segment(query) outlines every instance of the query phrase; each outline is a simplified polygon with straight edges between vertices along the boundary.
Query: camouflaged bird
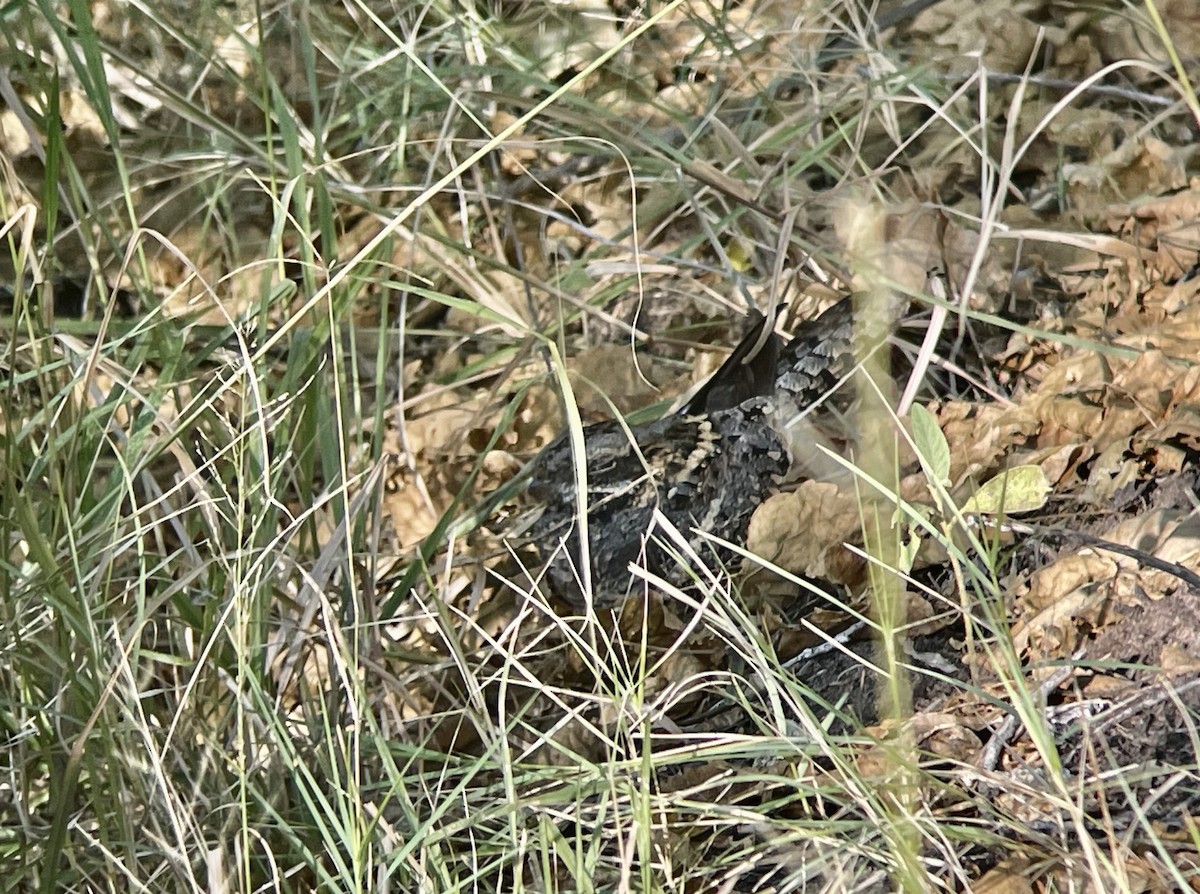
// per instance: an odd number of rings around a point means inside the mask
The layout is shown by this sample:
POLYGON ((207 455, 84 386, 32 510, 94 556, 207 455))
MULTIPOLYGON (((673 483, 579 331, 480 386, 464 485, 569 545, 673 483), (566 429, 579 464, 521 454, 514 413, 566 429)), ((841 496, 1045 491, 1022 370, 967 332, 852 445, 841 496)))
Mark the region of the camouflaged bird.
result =
POLYGON ((588 426, 582 431, 586 457, 587 575, 579 531, 578 477, 567 433, 544 448, 534 460, 530 493, 545 507, 530 532, 547 563, 546 574, 555 593, 576 604, 585 603, 583 578, 590 578, 590 600, 598 607, 618 606, 639 584, 628 568, 634 563, 682 588, 690 582, 687 569, 664 543, 671 543, 663 531, 651 530, 656 509, 703 559, 728 564, 735 556, 698 532, 741 546, 752 514, 787 472, 790 464, 782 423, 828 392, 853 365, 853 321, 849 297, 802 327, 786 345, 756 314, 749 331, 722 366, 678 411, 648 424, 628 426, 618 419, 588 426))

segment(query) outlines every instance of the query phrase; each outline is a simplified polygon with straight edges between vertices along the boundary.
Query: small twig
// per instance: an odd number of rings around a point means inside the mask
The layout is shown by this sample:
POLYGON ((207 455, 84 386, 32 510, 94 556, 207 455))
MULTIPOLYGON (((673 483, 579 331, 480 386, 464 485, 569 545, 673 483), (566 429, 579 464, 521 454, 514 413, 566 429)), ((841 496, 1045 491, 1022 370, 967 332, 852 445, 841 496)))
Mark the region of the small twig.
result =
MULTIPOLYGON (((995 769, 1002 749, 1014 738, 1020 723, 1020 715, 1013 709, 1007 715, 1000 727, 995 731, 985 747, 980 759, 979 767, 990 772, 995 769)), ((1038 695, 1044 701, 1056 689, 1073 675, 1076 669, 1072 664, 1061 668, 1038 686, 1038 695)))
POLYGON ((1181 564, 1162 559, 1147 552, 1079 531, 1056 529, 1051 530, 1040 526, 1010 523, 1005 523, 1001 528, 1015 533, 1043 537, 1044 539, 1061 538, 1064 543, 1071 542, 1115 553, 1135 560, 1145 566, 1171 575, 1200 592, 1200 575, 1181 564))

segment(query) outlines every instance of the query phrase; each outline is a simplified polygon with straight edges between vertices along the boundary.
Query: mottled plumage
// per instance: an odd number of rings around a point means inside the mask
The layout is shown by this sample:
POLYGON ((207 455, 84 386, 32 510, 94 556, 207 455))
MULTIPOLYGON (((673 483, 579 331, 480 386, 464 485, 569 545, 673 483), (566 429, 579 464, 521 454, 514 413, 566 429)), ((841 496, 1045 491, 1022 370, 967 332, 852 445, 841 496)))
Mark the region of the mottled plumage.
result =
MULTIPOLYGON (((802 328, 782 350, 777 335, 765 331, 761 316, 725 363, 678 412, 651 423, 629 427, 613 420, 584 428, 591 591, 595 605, 619 605, 637 583, 628 568, 634 562, 682 587, 689 575, 652 536, 651 523, 656 507, 682 534, 702 558, 727 562, 734 556, 715 548, 697 530, 737 544, 743 543, 751 516, 788 470, 789 458, 778 424, 824 394, 851 366, 854 327, 848 298, 802 328)), ((530 533, 548 563, 547 575, 556 593, 571 601, 582 602, 577 473, 566 434, 543 449, 534 462, 531 495, 545 506, 530 533)))

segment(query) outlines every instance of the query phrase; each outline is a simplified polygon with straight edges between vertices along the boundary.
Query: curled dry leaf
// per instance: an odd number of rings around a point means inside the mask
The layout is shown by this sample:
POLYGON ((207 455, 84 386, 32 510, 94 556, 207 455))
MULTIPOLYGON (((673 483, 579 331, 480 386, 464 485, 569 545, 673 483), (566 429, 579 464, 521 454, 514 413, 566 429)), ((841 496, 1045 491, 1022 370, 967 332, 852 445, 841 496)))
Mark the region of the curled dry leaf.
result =
POLYGON ((1013 642, 1019 653, 1041 658, 1055 658, 1072 655, 1089 631, 1101 625, 1108 602, 1112 595, 1114 582, 1121 571, 1120 565, 1113 559, 1089 550, 1061 558, 1052 565, 1038 571, 1031 577, 1026 591, 1019 595, 1015 607, 1017 617, 1012 628, 1013 642))
POLYGON ((1159 665, 1165 673, 1172 676, 1187 674, 1200 674, 1200 656, 1194 652, 1172 643, 1164 645, 1160 654, 1159 665))
POLYGON ((915 33, 928 36, 940 49, 952 51, 951 58, 980 55, 980 64, 992 70, 1019 71, 1034 52, 1038 39, 1038 27, 1020 7, 1011 5, 995 6, 964 0, 951 0, 934 5, 917 16, 910 28, 915 33))
POLYGON ((963 725, 960 719, 946 713, 920 712, 898 724, 891 720, 869 728, 868 733, 877 741, 856 752, 855 760, 856 768, 865 776, 872 779, 883 779, 896 771, 896 756, 884 743, 895 738, 897 730, 903 730, 903 734, 921 751, 959 763, 969 764, 974 761, 981 747, 981 741, 976 732, 963 725))
POLYGON ((1110 227, 1119 232, 1127 219, 1135 215, 1130 206, 1117 204, 1139 196, 1159 196, 1164 192, 1178 190, 1187 185, 1186 158, 1179 150, 1150 136, 1140 141, 1134 140, 1126 141, 1103 157, 1085 164, 1063 165, 1068 191, 1074 205, 1088 218, 1107 216, 1110 227))
POLYGON ((640 355, 635 359, 629 345, 604 344, 582 350, 568 359, 568 371, 575 397, 581 411, 597 419, 612 418, 614 406, 622 415, 643 406, 662 396, 659 387, 666 378, 662 369, 651 357, 640 355))
MULTIPOLYGON (((1140 550, 1162 560, 1183 566, 1193 571, 1200 570, 1200 521, 1193 512, 1176 509, 1158 509, 1122 522, 1106 534, 1106 539, 1140 550)), ((1178 590, 1182 583, 1177 577, 1167 572, 1142 566, 1138 571, 1139 582, 1147 598, 1154 600, 1178 590)))
POLYGON ((971 764, 978 755, 982 743, 976 732, 963 724, 961 719, 950 714, 929 712, 916 714, 909 722, 909 727, 915 736, 917 746, 935 755, 963 764, 971 764))
POLYGON ((937 410, 938 422, 951 448, 951 481, 957 486, 969 480, 983 477, 1003 465, 1002 461, 1014 448, 1025 444, 1038 432, 1040 425, 1033 412, 1024 406, 1006 408, 995 405, 973 405, 958 401, 950 401, 937 410))
POLYGON ((521 470, 523 463, 520 455, 541 446, 553 436, 545 409, 547 392, 530 389, 507 431, 501 432, 495 446, 488 450, 504 411, 500 402, 488 402, 485 394, 465 401, 451 389, 434 391, 418 404, 419 410, 405 420, 402 440, 398 422, 385 427, 383 452, 401 457, 384 501, 401 548, 410 548, 429 535, 462 487, 477 458, 484 453, 480 472, 473 485, 479 495, 488 493, 521 470))
POLYGON ((971 887, 975 894, 1032 894, 1035 889, 1031 879, 1029 861, 1024 858, 1015 858, 991 869, 971 887))
POLYGON ((768 499, 752 516, 747 536, 747 546, 750 551, 794 574, 831 580, 854 588, 862 582, 865 571, 864 562, 844 549, 843 543, 861 540, 858 502, 852 492, 844 492, 832 483, 810 480, 801 483, 793 492, 776 494, 768 499))

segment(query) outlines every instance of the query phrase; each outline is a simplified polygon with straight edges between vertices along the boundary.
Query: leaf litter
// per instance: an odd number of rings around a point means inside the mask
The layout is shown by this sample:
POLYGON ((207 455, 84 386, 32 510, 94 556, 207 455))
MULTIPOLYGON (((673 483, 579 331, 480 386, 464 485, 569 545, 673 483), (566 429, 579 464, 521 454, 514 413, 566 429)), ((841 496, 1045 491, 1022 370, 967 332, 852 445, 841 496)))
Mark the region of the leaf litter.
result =
MULTIPOLYGON (((1170 571, 1171 563, 1200 573, 1195 513, 1200 393, 1200 182, 1192 121, 1180 110, 1158 116, 1156 100, 1177 101, 1160 75, 1167 57, 1146 22, 1132 15, 1070 10, 1047 28, 1040 1, 997 5, 945 0, 883 35, 889 49, 931 61, 924 74, 946 94, 958 83, 991 84, 986 117, 963 98, 932 116, 928 93, 914 87, 895 103, 848 104, 878 52, 849 53, 786 97, 746 114, 783 63, 812 66, 821 43, 793 24, 739 54, 720 50, 687 7, 622 56, 620 78, 604 67, 577 88, 579 96, 630 116, 652 135, 657 161, 692 127, 691 159, 713 167, 702 185, 657 174, 635 190, 623 161, 567 136, 583 112, 551 116, 499 148, 498 188, 514 209, 513 243, 480 249, 507 263, 519 248, 522 275, 446 262, 444 250, 425 233, 412 233, 388 258, 426 288, 477 302, 506 324, 413 297, 409 319, 427 315, 454 337, 430 337, 442 359, 419 356, 405 365, 403 404, 387 410, 386 451, 404 457, 384 498, 399 562, 432 533, 466 486, 479 502, 510 480, 563 426, 559 403, 535 349, 501 367, 486 364, 493 348, 524 331, 546 331, 569 346, 566 362, 584 421, 671 403, 720 361, 711 343, 736 337, 735 314, 787 298, 798 316, 854 288, 838 214, 847 194, 819 176, 782 184, 775 172, 792 151, 772 143, 799 107, 812 107, 812 139, 829 134, 839 113, 857 115, 850 169, 866 171, 890 210, 883 262, 893 288, 922 296, 931 268, 967 292, 958 299, 978 320, 968 352, 1005 403, 974 392, 926 397, 921 425, 937 424, 948 448, 933 477, 963 507, 984 484, 1019 468, 1038 469, 1052 492, 1047 507, 1026 506, 1017 521, 1034 535, 1003 532, 1002 610, 1024 679, 1060 751, 1060 779, 1029 729, 1012 726, 1013 698, 957 620, 913 643, 914 654, 937 654, 970 689, 918 677, 917 711, 904 729, 951 769, 944 778, 958 793, 928 794, 936 810, 964 797, 1003 828, 1063 828, 1079 822, 1064 795, 1082 794, 1084 824, 1146 804, 1156 829, 1189 829, 1200 807, 1194 737, 1186 734, 1200 712, 1200 594, 1170 571), (772 205, 790 201, 806 245, 784 249, 792 288, 783 296, 758 259, 777 246, 757 223, 728 222, 739 203, 722 178, 759 180, 772 205), (1117 60, 1133 61, 1121 96, 1076 85, 1117 60), (1005 136, 1024 149, 999 194, 987 195, 1005 136), (720 79, 728 121, 711 111, 706 79, 720 79), (1161 559, 1166 569, 1096 546, 1098 540, 1161 559), (988 176, 980 175, 979 144, 989 145, 988 176), (1020 81, 1030 58, 1040 59, 1037 76, 1020 81), (1003 206, 984 234, 989 201, 1003 206), (1077 529, 1094 539, 1081 546, 1065 535, 1077 529), (1112 784, 1114 771, 1131 769, 1124 787, 1112 784), (726 235, 705 238, 716 220, 726 235)), ((788 576, 755 570, 741 595, 750 625, 789 659, 837 634, 865 606, 866 559, 845 547, 861 543, 858 491, 852 475, 816 477, 784 487, 752 519, 748 550, 788 576)), ((695 683, 745 660, 737 634, 697 617, 682 593, 631 606, 609 630, 615 656, 637 642, 659 652, 640 723, 654 733, 678 733, 711 707, 718 689, 695 683)), ((520 635, 555 646, 530 671, 558 682, 552 697, 535 709, 530 760, 617 752, 629 705, 603 702, 600 674, 560 644, 570 639, 530 625, 520 635), (563 701, 579 713, 560 723, 563 701)), ((445 589, 493 606, 479 629, 495 629, 530 596, 553 609, 554 596, 539 592, 535 555, 521 553, 527 576, 517 576, 505 527, 525 509, 517 500, 484 521, 465 547, 487 560, 477 565, 446 554, 444 570, 460 583, 445 589)), ((873 715, 864 644, 849 643, 797 665, 818 706, 825 699, 844 726, 867 725, 884 740, 898 730, 873 715)), ((165 251, 151 261, 165 287, 185 285, 193 269, 217 289, 187 286, 163 310, 189 313, 217 291, 228 304, 213 319, 236 314, 260 285, 238 255, 185 263, 165 251)), ((954 592, 944 554, 913 571, 911 621, 922 622, 954 592)), ((1018 882, 1029 870, 1005 859, 991 865, 975 890, 1043 890, 1070 882, 1067 864, 1051 865, 1034 888, 1018 882)), ((451 673, 412 688, 402 714, 413 720, 455 706, 451 673)), ((909 455, 900 495, 935 517, 944 511, 909 455)), ((1158 5, 1181 54, 1199 30, 1188 2, 1158 5)), ((187 220, 169 227, 186 256, 203 255, 203 224, 187 220)), ((363 214, 342 230, 348 255, 378 232, 378 220, 363 214)), ((768 35, 777 19, 735 7, 726 26, 768 35)), ((1155 854, 1128 849, 1125 867, 1156 890, 1155 854)), ((451 242, 468 238, 452 202, 431 206, 451 242)), ((408 625, 405 647, 440 654, 433 628, 408 625)), ((262 255, 268 228, 247 212, 245 250, 262 255)), ((446 750, 479 748, 479 740, 457 728, 435 739, 446 750)), ((723 772, 717 761, 692 763, 674 785, 723 772)), ((867 749, 858 758, 868 777, 888 768, 867 749)), ((635 138, 601 121, 597 142, 635 138)), ((99 163, 81 171, 95 186, 106 174, 99 163)), ((18 161, 30 151, 12 141, 4 148, 18 161)), ((467 646, 480 649, 485 638, 467 631, 467 646)), ((1196 858, 1181 844, 1179 866, 1196 858)))

